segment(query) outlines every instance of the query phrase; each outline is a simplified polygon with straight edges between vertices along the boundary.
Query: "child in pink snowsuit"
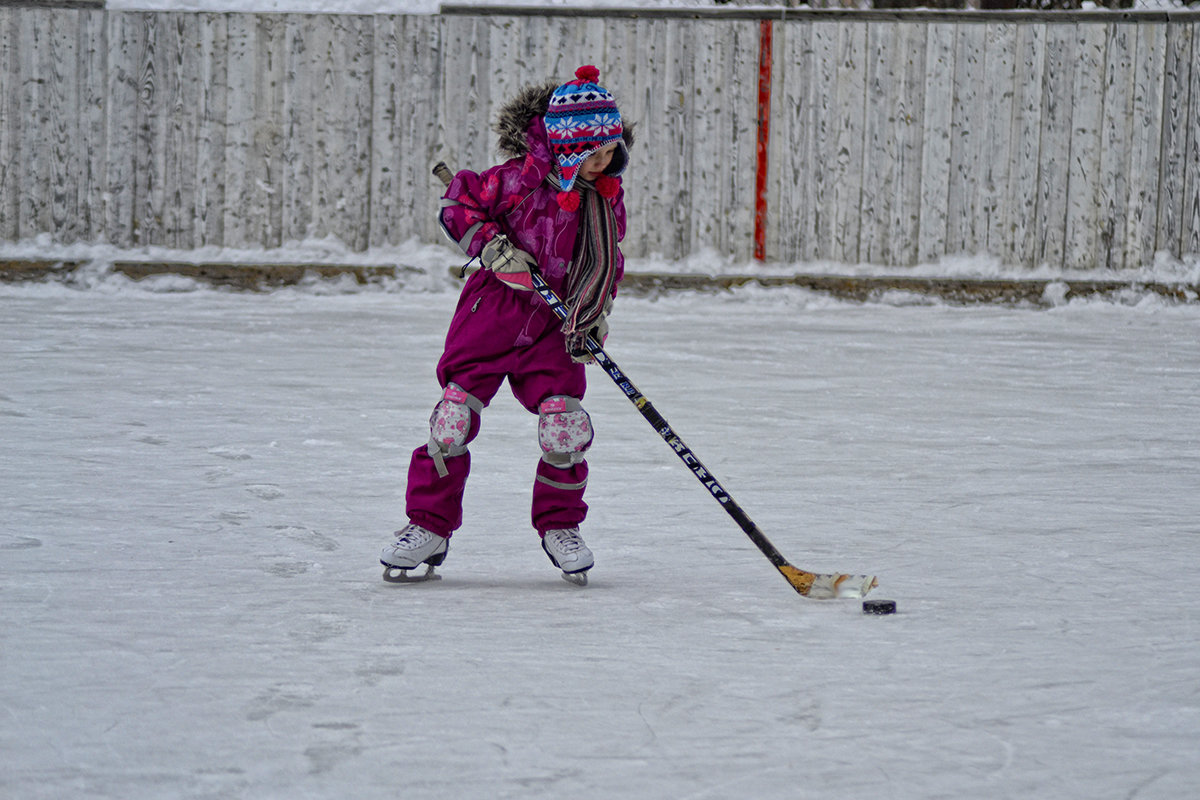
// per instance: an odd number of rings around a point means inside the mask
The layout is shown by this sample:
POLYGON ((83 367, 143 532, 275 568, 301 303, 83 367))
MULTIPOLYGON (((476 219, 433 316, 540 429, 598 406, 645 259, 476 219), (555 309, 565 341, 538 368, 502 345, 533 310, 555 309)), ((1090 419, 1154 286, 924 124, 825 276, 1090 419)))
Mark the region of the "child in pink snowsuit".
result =
POLYGON ((584 362, 591 360, 582 343, 589 332, 601 341, 607 332, 606 317, 624 269, 619 245, 626 223, 621 180, 632 138, 610 93, 599 85, 595 67, 581 67, 571 82, 528 87, 502 109, 496 126, 500 148, 511 159, 479 174, 463 170, 453 178, 443 199, 439 218, 444 231, 471 257, 479 256, 483 267, 468 278, 451 323, 436 374, 444 392, 431 417, 431 440, 413 451, 408 474, 407 511, 410 523, 381 554, 386 579, 406 580, 408 570, 427 563, 426 579, 445 557, 450 536, 461 526, 463 493, 472 462, 468 446, 479 431, 481 413, 506 379, 519 403, 538 416, 541 452, 533 487, 532 522, 549 557, 570 581, 583 584, 595 560, 578 532, 588 510, 583 498, 588 476, 585 454, 592 441, 592 421, 581 405, 586 389, 584 362), (571 319, 564 324, 532 288, 529 267, 536 269, 571 309, 571 319))

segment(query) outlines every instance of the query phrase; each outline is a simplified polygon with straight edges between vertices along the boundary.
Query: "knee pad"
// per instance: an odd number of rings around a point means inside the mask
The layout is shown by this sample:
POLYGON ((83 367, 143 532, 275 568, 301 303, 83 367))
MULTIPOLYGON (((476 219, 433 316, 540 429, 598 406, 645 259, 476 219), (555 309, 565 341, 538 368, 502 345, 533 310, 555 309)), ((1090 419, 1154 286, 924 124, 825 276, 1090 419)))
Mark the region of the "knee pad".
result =
POLYGON ((544 400, 539 407, 539 442, 543 453, 542 459, 551 465, 562 469, 566 469, 583 461, 586 452, 593 440, 593 431, 589 414, 583 410, 579 399, 564 396, 556 396, 544 400))
POLYGON ((481 413, 483 406, 479 400, 456 384, 451 383, 446 386, 442 399, 436 406, 430 418, 431 437, 427 447, 429 454, 434 460, 439 476, 444 477, 448 474, 444 458, 460 456, 468 452, 467 444, 471 429, 471 412, 481 413))

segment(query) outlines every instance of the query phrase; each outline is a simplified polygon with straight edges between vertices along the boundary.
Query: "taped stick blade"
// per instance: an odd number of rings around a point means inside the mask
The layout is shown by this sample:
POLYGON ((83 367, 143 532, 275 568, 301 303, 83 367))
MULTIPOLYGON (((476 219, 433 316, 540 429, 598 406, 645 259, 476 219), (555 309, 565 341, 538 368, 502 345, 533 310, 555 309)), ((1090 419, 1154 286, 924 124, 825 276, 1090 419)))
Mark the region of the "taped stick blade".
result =
POLYGON ((810 599, 822 600, 833 599, 862 598, 879 584, 875 576, 837 573, 821 574, 804 571, 789 565, 782 565, 779 570, 798 593, 810 599))

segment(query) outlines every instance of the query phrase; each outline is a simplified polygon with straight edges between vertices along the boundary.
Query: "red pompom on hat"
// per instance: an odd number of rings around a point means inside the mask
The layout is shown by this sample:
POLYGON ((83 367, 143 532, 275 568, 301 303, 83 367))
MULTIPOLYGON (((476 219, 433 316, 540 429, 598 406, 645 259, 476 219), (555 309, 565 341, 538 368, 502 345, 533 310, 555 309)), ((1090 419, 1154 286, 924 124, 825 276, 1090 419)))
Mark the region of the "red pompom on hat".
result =
POLYGON ((564 210, 573 213, 578 210, 581 200, 580 195, 575 191, 561 191, 556 196, 557 204, 564 210))
POLYGON ((600 175, 594 182, 595 187, 601 196, 607 199, 611 199, 616 196, 620 188, 620 181, 616 178, 610 175, 600 175))

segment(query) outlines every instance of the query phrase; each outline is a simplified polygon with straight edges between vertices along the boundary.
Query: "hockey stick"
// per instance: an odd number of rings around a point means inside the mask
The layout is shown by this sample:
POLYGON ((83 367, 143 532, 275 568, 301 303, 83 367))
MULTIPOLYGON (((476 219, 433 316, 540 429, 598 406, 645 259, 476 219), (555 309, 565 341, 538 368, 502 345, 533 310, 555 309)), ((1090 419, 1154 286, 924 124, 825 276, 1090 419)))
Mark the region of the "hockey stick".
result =
MULTIPOLYGON (((585 346, 599 365, 702 484, 798 593, 811 599, 827 599, 863 596, 878 585, 875 576, 837 573, 815 573, 800 569, 790 564, 671 427, 594 338, 588 335, 585 346)), ((558 317, 565 321, 570 315, 568 307, 535 268, 531 268, 532 286, 558 317)), ((454 176, 443 161, 433 167, 433 174, 448 186, 454 176)))

